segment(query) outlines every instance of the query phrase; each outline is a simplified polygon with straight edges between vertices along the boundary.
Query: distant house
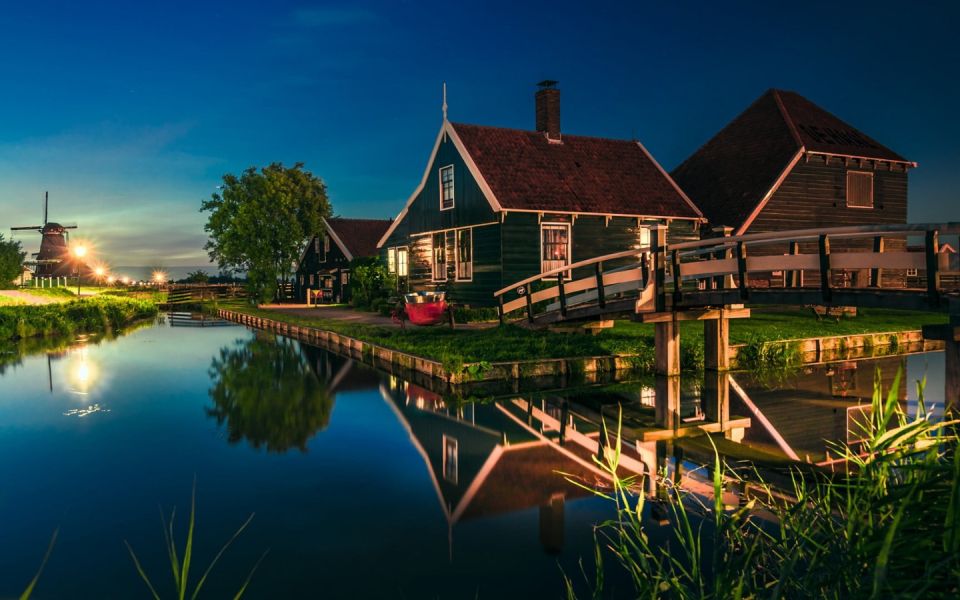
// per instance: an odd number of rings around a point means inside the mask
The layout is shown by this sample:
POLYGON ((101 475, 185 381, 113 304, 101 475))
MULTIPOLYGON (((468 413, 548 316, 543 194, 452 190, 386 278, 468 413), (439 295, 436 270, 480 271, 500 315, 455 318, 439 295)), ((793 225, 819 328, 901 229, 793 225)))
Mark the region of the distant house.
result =
POLYGON ((545 81, 535 95, 536 131, 530 131, 454 123, 444 119, 420 183, 379 243, 383 259, 398 276, 402 290, 446 290, 453 300, 473 305, 493 305, 495 291, 524 278, 600 255, 638 247, 646 242, 650 226, 667 223, 671 239, 695 238, 702 214, 639 142, 560 134, 560 91, 545 81))
MULTIPOLYGON (((908 171, 917 165, 797 93, 772 89, 765 93, 672 172, 672 176, 703 212, 713 229, 725 226, 739 234, 853 225, 900 224, 907 222, 908 171)), ((866 273, 836 273, 839 279, 849 281, 866 273)), ((898 277, 900 286, 904 276, 887 273, 883 285, 893 285, 892 277, 898 277)), ((782 285, 782 278, 774 274, 769 280, 772 285, 782 285)), ((892 246, 904 247, 901 240, 890 240, 892 246)))
POLYGON ((301 254, 296 273, 296 295, 301 302, 306 300, 307 290, 320 291, 322 301, 339 303, 350 301, 350 262, 356 258, 377 256, 377 243, 391 224, 391 220, 331 218, 324 220, 324 232, 312 238, 301 254))

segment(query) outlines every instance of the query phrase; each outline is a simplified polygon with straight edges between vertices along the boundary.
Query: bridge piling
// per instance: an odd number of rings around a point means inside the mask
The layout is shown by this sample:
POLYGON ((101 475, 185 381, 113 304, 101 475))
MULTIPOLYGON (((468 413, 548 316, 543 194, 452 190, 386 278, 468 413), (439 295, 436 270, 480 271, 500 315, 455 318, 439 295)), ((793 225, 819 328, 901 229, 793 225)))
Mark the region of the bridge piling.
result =
POLYGON ((680 374, 680 334, 675 312, 672 319, 655 322, 655 370, 658 375, 675 376, 680 374))
POLYGON ((729 342, 729 319, 725 317, 725 310, 720 308, 720 317, 716 319, 708 319, 703 321, 704 331, 704 369, 712 371, 726 371, 730 369, 729 342))

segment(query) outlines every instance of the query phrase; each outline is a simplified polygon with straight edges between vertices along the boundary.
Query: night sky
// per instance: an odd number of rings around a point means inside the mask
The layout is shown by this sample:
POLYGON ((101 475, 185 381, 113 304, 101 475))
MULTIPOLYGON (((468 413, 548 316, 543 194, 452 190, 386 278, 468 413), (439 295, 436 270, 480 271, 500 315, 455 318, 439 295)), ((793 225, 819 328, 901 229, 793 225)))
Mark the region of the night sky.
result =
MULTIPOLYGON (((285 2, 124 2, 8 2, 0 15, 0 231, 40 221, 42 192, 51 191, 51 220, 76 221, 108 262, 125 265, 204 265, 201 202, 217 186, 221 174, 275 161, 301 162, 326 181, 336 214, 357 217, 394 217, 418 182, 440 124, 441 82, 447 81, 451 120, 532 130, 535 83, 547 78, 561 81, 563 132, 638 139, 670 170, 769 87, 795 90, 921 166, 910 174, 910 221, 960 220, 960 85, 958 81, 960 8, 959 2, 542 2, 385 2, 364 4, 285 2)), ((20 235, 35 252, 39 235, 20 235)))

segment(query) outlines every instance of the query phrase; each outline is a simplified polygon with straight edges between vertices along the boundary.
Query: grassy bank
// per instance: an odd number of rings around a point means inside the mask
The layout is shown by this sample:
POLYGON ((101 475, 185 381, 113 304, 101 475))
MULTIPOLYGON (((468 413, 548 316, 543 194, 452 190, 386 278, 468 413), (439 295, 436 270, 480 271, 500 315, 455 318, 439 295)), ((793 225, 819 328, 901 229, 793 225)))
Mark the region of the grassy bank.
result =
MULTIPOLYGON (((324 329, 382 346, 438 361, 453 369, 465 363, 620 355, 633 355, 636 367, 645 370, 652 370, 654 355, 653 325, 618 320, 615 326, 595 336, 528 329, 516 326, 453 330, 445 327, 420 328, 412 326, 403 331, 399 327, 352 323, 322 317, 324 312, 318 310, 316 316, 291 315, 274 310, 264 310, 240 303, 229 303, 220 307, 252 315, 279 320, 295 325, 324 329)), ((819 320, 811 311, 796 310, 756 309, 752 318, 731 322, 731 343, 761 344, 770 341, 808 337, 911 330, 919 329, 924 324, 945 322, 945 316, 941 314, 884 310, 865 310, 853 318, 819 320)), ((702 322, 682 322, 681 327, 681 362, 684 369, 697 369, 703 366, 703 345, 702 322)))
POLYGON ((94 297, 53 304, 0 306, 0 340, 14 340, 35 337, 64 336, 76 333, 117 329, 136 320, 152 317, 157 314, 157 308, 150 302, 122 298, 94 297))

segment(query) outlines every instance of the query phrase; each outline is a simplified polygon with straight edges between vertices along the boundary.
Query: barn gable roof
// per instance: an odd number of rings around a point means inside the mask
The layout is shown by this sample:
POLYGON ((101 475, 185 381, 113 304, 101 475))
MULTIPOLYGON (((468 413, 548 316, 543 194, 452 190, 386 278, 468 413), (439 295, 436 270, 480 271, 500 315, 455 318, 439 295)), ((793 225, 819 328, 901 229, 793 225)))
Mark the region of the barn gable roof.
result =
POLYGON ((672 172, 672 176, 697 204, 711 223, 734 227, 737 233, 743 233, 793 167, 806 152, 846 157, 904 163, 911 167, 916 165, 795 92, 772 89, 764 93, 745 110, 672 172))

